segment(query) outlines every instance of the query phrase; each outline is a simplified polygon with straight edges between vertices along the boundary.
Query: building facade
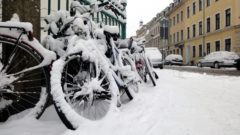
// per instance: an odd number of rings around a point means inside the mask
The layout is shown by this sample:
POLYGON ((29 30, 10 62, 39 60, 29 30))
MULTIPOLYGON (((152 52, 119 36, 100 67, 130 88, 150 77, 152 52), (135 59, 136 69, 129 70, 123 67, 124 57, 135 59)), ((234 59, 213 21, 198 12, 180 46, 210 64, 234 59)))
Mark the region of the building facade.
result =
POLYGON ((170 24, 169 31, 169 35, 168 54, 181 54, 184 59, 184 63, 193 65, 196 64, 197 60, 212 52, 217 51, 231 51, 235 52, 240 53, 240 7, 239 9, 240 1, 238 0, 175 0, 174 3, 171 3, 167 15, 170 24))
POLYGON ((167 7, 166 9, 156 15, 151 21, 146 24, 141 26, 136 32, 137 37, 139 38, 144 37, 146 41, 145 44, 146 47, 156 47, 160 50, 163 55, 163 57, 166 57, 167 53, 168 46, 168 24, 166 19, 167 7))
MULTIPOLYGON (((116 2, 115 0, 115 5, 118 9, 120 12, 122 16, 116 16, 112 11, 108 10, 104 10, 100 12, 93 15, 93 20, 98 23, 101 22, 104 24, 114 26, 118 26, 120 31, 120 34, 121 38, 126 38, 126 8, 127 4, 126 0, 120 0, 122 1, 117 0, 116 2)), ((43 32, 43 28, 45 24, 45 23, 43 20, 46 15, 53 13, 59 10, 71 10, 69 9, 71 2, 74 0, 41 0, 41 20, 42 35, 46 35, 47 34, 43 32)), ((91 0, 79 0, 82 4, 89 5, 91 2, 91 0)), ((102 2, 103 2, 103 0, 99 0, 102 2)))

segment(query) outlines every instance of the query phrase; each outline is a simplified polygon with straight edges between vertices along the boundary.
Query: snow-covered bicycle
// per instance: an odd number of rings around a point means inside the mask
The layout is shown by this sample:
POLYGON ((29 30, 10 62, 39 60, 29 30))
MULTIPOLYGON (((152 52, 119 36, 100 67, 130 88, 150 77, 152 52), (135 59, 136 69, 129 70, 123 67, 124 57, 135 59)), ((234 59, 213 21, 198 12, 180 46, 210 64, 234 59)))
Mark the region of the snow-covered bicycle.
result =
POLYGON ((106 6, 112 10, 111 3, 107 2, 103 3, 100 5, 94 4, 93 8, 89 9, 77 2, 73 2, 71 6, 71 14, 75 17, 68 17, 67 13, 59 12, 56 15, 47 17, 46 21, 49 25, 48 30, 54 34, 46 38, 45 45, 57 52, 60 57, 58 60, 53 63, 51 74, 51 92, 56 109, 61 119, 66 126, 71 129, 77 128, 82 121, 87 119, 90 120, 97 120, 101 119, 118 104, 119 105, 125 101, 126 97, 131 100, 133 97, 135 92, 138 92, 138 80, 134 63, 115 46, 114 39, 118 38, 119 32, 118 27, 110 26, 99 26, 92 21, 89 12, 97 12, 101 10, 97 8, 106 7, 106 6), (80 11, 81 15, 76 15, 76 11, 80 11), (59 26, 56 30, 54 26, 59 26), (67 46, 63 44, 67 42, 67 46))
POLYGON ((50 76, 49 72, 50 70, 48 66, 52 61, 56 59, 56 55, 52 52, 45 49, 37 40, 33 38, 32 33, 32 25, 29 23, 23 23, 11 21, 6 22, 0 22, 0 122, 6 121, 10 116, 14 115, 21 118, 26 115, 38 118, 41 116, 46 107, 49 98, 50 84, 50 76), (15 115, 21 113, 21 115, 15 115))
POLYGON ((101 4, 93 3, 90 7, 84 6, 76 1, 72 4, 70 14, 74 14, 77 9, 83 14, 72 17, 66 12, 60 11, 54 16, 48 16, 46 20, 48 26, 46 29, 52 34, 46 37, 43 43, 50 51, 46 50, 32 35, 32 27, 30 23, 10 22, 0 23, 0 61, 0 118, 1 122, 6 121, 10 116, 21 113, 20 117, 32 115, 34 117, 39 118, 45 109, 49 98, 50 84, 51 86, 51 93, 55 107, 60 117, 66 126, 71 129, 77 128, 82 121, 87 119, 92 120, 97 120, 102 118, 111 110, 123 101, 124 93, 131 100, 133 97, 134 93, 138 91, 138 80, 135 76, 135 68, 133 63, 129 57, 117 49, 113 40, 119 33, 116 28, 104 26, 106 27, 97 26, 90 18, 89 13, 98 12, 100 7, 104 7, 113 10, 116 14, 120 14, 109 1, 101 4), (60 58, 52 64, 51 64, 56 58, 60 58), (51 66, 51 79, 49 72, 51 66))
POLYGON ((144 44, 141 40, 138 42, 133 40, 135 39, 131 38, 130 39, 130 43, 129 47, 131 50, 132 54, 132 58, 134 59, 136 66, 136 68, 140 76, 144 82, 147 82, 148 78, 150 78, 150 80, 155 87, 156 85, 156 79, 158 79, 158 75, 156 73, 153 69, 153 67, 149 58, 146 56, 144 44))

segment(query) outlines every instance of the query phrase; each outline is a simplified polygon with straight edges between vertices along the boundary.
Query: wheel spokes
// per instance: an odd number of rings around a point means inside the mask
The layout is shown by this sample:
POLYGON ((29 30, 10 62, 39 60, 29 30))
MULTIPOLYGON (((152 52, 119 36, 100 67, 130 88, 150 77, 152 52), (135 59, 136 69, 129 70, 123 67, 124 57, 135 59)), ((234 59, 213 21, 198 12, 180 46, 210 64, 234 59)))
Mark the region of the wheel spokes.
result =
POLYGON ((86 61, 82 61, 79 57, 77 58, 67 62, 65 66, 62 74, 63 90, 65 94, 67 100, 71 107, 80 115, 88 119, 92 120, 96 120, 101 118, 105 116, 108 111, 110 104, 109 100, 111 100, 111 94, 109 94, 109 87, 110 83, 107 79, 106 75, 104 74, 100 74, 96 79, 96 75, 97 75, 94 63, 93 63, 86 61))
MULTIPOLYGON (((0 104, 0 118, 0 122, 3 122, 7 120, 9 116, 22 112, 25 110, 36 106, 42 98, 43 92, 43 88, 45 88, 48 83, 47 73, 45 69, 42 67, 35 69, 26 71, 26 69, 39 65, 41 62, 39 55, 25 45, 16 45, 8 42, 0 44, 0 48, 3 46, 7 48, 11 52, 6 53, 3 57, 0 51, 0 60, 1 58, 0 65, 0 104), (2 83, 4 78, 9 80, 2 83), (8 104, 4 104, 4 102, 8 102, 8 104)), ((40 111, 42 108, 37 112, 40 114, 36 114, 36 117, 39 117, 41 113, 40 111)), ((38 105, 45 105, 43 102, 38 105)), ((20 113, 23 114, 25 115, 25 113, 20 113)))

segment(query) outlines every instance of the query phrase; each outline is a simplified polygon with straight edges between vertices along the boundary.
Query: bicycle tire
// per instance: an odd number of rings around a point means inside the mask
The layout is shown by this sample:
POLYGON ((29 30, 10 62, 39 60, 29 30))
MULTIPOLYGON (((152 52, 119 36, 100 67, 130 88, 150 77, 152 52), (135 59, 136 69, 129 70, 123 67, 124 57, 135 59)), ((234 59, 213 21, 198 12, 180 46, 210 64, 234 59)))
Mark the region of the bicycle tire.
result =
POLYGON ((154 86, 156 86, 156 81, 155 81, 153 73, 152 68, 150 65, 150 60, 147 58, 145 58, 146 64, 147 74, 148 74, 153 85, 154 86))
MULTIPOLYGON (((129 82, 127 84, 128 88, 131 88, 129 89, 130 93, 132 93, 133 96, 136 95, 134 94, 139 92, 139 88, 138 83, 137 76, 134 74, 135 77, 129 82)), ((127 65, 131 67, 131 71, 132 73, 136 73, 137 71, 136 67, 134 66, 134 62, 130 60, 132 59, 125 57, 124 56, 123 62, 125 66, 127 65)))
POLYGON ((95 63, 87 60, 83 60, 80 53, 78 54, 70 55, 65 58, 61 58, 53 63, 51 74, 51 84, 52 88, 51 92, 56 110, 60 118, 67 128, 74 130, 79 126, 79 122, 86 120, 94 121, 99 120, 105 117, 108 112, 110 111, 112 106, 117 106, 112 104, 114 99, 111 88, 112 82, 114 80, 111 75, 101 70, 99 76, 96 78, 98 65, 94 65, 95 63), (98 85, 105 90, 98 93, 96 90, 92 91, 92 95, 90 94, 84 93, 84 88, 91 88, 86 86, 91 83, 95 78, 98 81, 102 80, 102 82, 98 85), (91 96, 93 97, 94 100, 91 100, 91 96), (84 74, 86 75, 84 78, 84 74))
POLYGON ((2 51, 0 61, 0 76, 1 80, 7 79, 15 76, 15 80, 9 80, 9 82, 4 84, 2 82, 2 86, 0 86, 0 122, 6 122, 9 118, 14 119, 21 118, 27 116, 36 118, 40 118, 46 107, 49 99, 50 83, 50 76, 49 72, 48 67, 43 67, 22 73, 17 78, 16 74, 24 70, 29 68, 40 64, 43 58, 39 52, 38 52, 29 45, 25 43, 21 42, 16 46, 16 39, 11 37, 7 37, 0 35, 0 47, 2 51), (4 51, 8 50, 8 57, 4 51), (8 78, 5 76, 8 75, 8 78))
POLYGON ((142 66, 143 65, 145 65, 144 60, 141 59, 140 61, 139 57, 137 60, 135 56, 135 66, 138 73, 142 80, 146 83, 147 82, 146 77, 146 66, 142 66), (142 65, 140 66, 137 65, 140 64, 142 65))

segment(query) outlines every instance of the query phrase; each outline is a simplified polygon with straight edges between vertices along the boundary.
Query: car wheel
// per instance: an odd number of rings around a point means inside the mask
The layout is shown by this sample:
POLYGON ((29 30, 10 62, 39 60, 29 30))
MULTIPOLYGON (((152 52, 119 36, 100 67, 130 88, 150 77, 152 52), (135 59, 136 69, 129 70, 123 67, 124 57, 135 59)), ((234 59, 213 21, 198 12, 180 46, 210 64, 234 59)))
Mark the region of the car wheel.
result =
POLYGON ((202 63, 198 63, 197 67, 198 65, 198 67, 202 67, 202 63))
POLYGON ((214 68, 219 69, 220 68, 219 63, 215 62, 214 64, 214 68))
POLYGON ((240 70, 240 62, 238 62, 237 66, 237 70, 240 70))

